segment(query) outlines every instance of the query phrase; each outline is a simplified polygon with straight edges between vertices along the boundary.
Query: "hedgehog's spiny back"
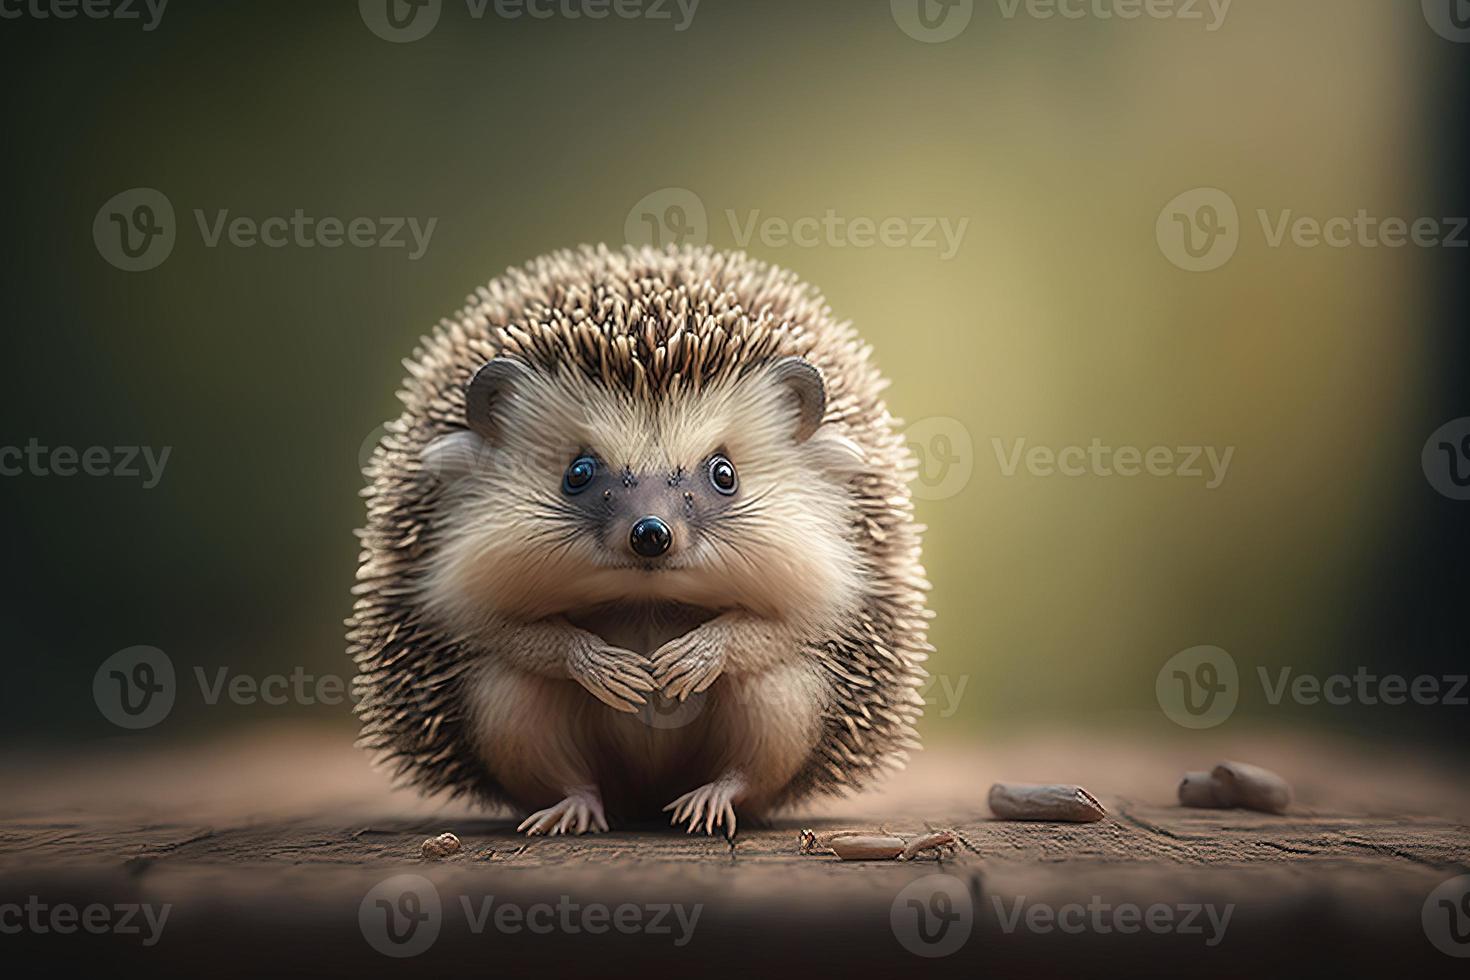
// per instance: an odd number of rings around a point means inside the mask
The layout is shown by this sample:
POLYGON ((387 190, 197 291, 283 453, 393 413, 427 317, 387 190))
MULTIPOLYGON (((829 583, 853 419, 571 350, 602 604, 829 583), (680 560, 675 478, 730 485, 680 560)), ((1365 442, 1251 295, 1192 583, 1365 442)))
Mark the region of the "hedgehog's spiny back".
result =
POLYGON ((829 392, 825 420, 862 448, 866 465, 851 483, 856 507, 852 533, 874 574, 860 615, 832 635, 817 652, 829 671, 836 697, 827 715, 822 744, 790 788, 788 798, 855 785, 917 744, 911 727, 923 704, 917 692, 927 649, 923 574, 906 483, 914 464, 879 396, 883 382, 851 327, 835 321, 820 295, 785 271, 740 254, 701 249, 583 249, 549 254, 478 289, 456 317, 443 321, 406 364, 411 374, 400 393, 406 410, 390 428, 369 466, 368 521, 349 640, 358 666, 363 743, 395 761, 399 774, 419 786, 498 797, 498 788, 477 763, 463 732, 464 706, 456 684, 466 665, 457 647, 421 619, 412 587, 434 538, 432 484, 419 473, 419 453, 432 438, 463 427, 465 383, 491 357, 509 353, 544 371, 575 371, 642 396, 700 386, 783 355, 803 356, 822 371, 829 392))

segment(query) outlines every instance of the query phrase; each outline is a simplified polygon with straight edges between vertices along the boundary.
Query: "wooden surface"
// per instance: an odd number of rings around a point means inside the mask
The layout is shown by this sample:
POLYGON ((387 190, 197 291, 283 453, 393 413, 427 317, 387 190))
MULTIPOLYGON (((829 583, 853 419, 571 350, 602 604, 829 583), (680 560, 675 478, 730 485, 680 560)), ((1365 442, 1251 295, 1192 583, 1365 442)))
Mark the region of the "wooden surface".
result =
POLYGON ((0 936, 0 948, 40 957, 132 959, 161 973, 190 973, 208 955, 242 968, 351 973, 395 963, 369 949, 356 923, 360 904, 373 886, 397 874, 422 874, 446 900, 445 931, 415 965, 479 963, 488 952, 505 964, 617 960, 619 970, 689 960, 774 969, 804 961, 872 970, 972 974, 976 969, 1024 966, 1036 973, 1106 957, 1120 966, 1188 968, 1197 975, 1229 974, 1264 957, 1354 966, 1375 963, 1435 972, 1463 965, 1430 946, 1420 919, 1425 898, 1441 882, 1470 872, 1470 795, 1458 770, 1405 750, 1283 738, 1230 739, 1195 734, 1173 741, 1030 736, 992 745, 933 747, 876 792, 815 805, 762 826, 744 824, 734 842, 651 827, 578 838, 523 838, 511 819, 392 790, 343 735, 281 729, 180 750, 140 739, 107 743, 78 756, 9 761, 0 772, 0 904, 34 892, 61 901, 167 901, 175 909, 161 941, 149 950, 116 937, 0 936), (488 936, 451 923, 458 896, 486 896, 524 904, 570 896, 581 902, 701 903, 701 922, 682 949, 646 936, 488 936), (1229 926, 1213 945, 1198 935, 1004 928, 1017 910, 1086 903, 1231 907, 1229 926), (897 939, 889 916, 904 885, 935 872, 953 876, 971 896, 974 934, 957 953, 940 959, 918 958, 897 939), (1172 797, 1181 772, 1234 757, 1275 768, 1294 783, 1298 801, 1285 816, 1178 808, 1172 797), (963 844, 950 858, 902 863, 849 863, 797 851, 803 829, 884 829, 906 836, 932 828, 954 829, 963 844), (990 817, 983 798, 995 780, 1081 783, 1105 803, 1110 817, 1093 825, 1000 823, 990 817), (458 834, 466 851, 441 863, 418 858, 420 841, 446 830, 458 834))

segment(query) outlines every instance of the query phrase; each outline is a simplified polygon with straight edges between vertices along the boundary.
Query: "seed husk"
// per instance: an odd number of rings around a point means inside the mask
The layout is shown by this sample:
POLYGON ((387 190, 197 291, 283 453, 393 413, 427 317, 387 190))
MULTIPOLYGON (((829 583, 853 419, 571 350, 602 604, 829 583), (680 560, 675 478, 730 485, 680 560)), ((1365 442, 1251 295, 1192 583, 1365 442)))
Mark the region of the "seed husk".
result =
POLYGON ((957 846, 957 839, 953 832, 946 830, 928 832, 908 840, 885 831, 840 831, 819 835, 808 828, 800 833, 798 848, 801 854, 815 854, 829 850, 843 860, 910 860, 927 851, 944 852, 957 846))
POLYGON ((901 860, 911 860, 922 852, 930 850, 939 851, 955 847, 958 840, 952 831, 936 831, 919 836, 908 842, 899 858, 901 860))
POLYGON ((1018 784, 995 783, 989 791, 989 806, 998 819, 1077 822, 1094 822, 1102 820, 1106 815, 1106 810, 1094 796, 1080 786, 1064 784, 1018 784))

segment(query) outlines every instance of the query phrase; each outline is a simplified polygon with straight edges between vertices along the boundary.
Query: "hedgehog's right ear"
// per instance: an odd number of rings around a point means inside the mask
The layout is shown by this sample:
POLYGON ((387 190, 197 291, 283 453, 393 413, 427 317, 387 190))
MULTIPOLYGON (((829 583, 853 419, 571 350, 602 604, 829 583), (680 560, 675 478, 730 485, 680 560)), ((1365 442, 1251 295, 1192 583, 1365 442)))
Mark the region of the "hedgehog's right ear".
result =
POLYGON ((530 369, 522 362, 509 357, 497 357, 484 364, 471 379, 465 391, 465 420, 470 429, 491 444, 499 443, 502 433, 500 424, 505 396, 532 377, 530 369))
POLYGON ((797 411, 797 426, 794 440, 799 443, 807 441, 820 426, 826 408, 826 388, 821 373, 809 362, 797 356, 787 356, 778 360, 772 365, 771 376, 795 396, 797 411))

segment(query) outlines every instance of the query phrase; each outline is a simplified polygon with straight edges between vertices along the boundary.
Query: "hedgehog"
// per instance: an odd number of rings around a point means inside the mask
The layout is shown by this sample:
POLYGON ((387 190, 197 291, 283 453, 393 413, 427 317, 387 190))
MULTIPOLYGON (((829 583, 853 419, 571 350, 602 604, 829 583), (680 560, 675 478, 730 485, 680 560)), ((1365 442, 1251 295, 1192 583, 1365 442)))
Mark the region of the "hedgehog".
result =
POLYGON ((527 834, 583 833, 669 814, 674 825, 733 837, 737 825, 816 795, 843 795, 902 765, 917 740, 929 616, 917 525, 906 485, 917 466, 880 394, 887 384, 850 323, 836 320, 822 296, 791 273, 747 256, 706 247, 582 247, 546 255, 477 289, 457 315, 441 321, 405 362, 401 416, 388 423, 365 468, 367 511, 348 633, 362 745, 390 767, 398 783, 515 809, 527 834))

